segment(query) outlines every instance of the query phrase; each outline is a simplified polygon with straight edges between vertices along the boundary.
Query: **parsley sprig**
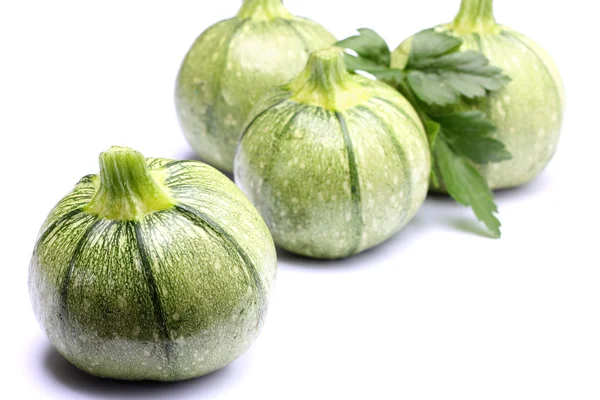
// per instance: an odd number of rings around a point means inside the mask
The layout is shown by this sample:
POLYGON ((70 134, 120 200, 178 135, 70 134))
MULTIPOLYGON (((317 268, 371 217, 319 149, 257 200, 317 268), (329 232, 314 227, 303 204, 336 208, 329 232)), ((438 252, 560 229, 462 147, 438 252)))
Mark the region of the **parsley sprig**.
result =
POLYGON ((458 203, 472 208, 477 218, 485 224, 494 237, 501 237, 500 222, 496 215, 498 211, 492 192, 476 166, 508 160, 511 156, 502 143, 491 136, 497 129, 483 112, 473 111, 444 113, 444 107, 461 103, 464 98, 471 99, 483 97, 507 84, 510 80, 500 69, 492 66, 483 54, 473 51, 459 51, 463 41, 459 38, 431 30, 423 31, 413 37, 410 52, 407 56, 405 68, 391 68, 391 52, 385 41, 375 32, 369 29, 358 29, 359 34, 338 42, 337 46, 352 50, 355 54, 345 53, 347 67, 351 72, 364 71, 395 88, 410 101, 422 120, 428 135, 433 158, 432 185, 437 188, 444 187, 458 203))

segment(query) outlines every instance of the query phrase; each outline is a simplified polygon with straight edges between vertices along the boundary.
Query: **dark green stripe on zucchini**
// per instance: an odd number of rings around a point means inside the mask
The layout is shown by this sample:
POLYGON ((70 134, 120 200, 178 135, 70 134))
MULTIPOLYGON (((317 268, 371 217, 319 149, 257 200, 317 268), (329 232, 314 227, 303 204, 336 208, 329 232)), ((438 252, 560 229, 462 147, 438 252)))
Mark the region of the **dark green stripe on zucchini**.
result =
POLYGON ((266 288, 256 266, 240 244, 234 236, 230 234, 209 216, 184 204, 180 204, 175 207, 177 211, 193 224, 203 229, 207 228, 222 238, 224 244, 232 247, 246 266, 251 276, 252 282, 258 293, 261 304, 260 313, 261 319, 264 312, 264 306, 266 303, 266 288))
POLYGON ((372 99, 380 101, 386 104, 391 107, 397 112, 398 112, 404 116, 418 132, 422 130, 421 124, 416 122, 411 116, 402 109, 397 106, 397 105, 390 101, 381 97, 375 97, 372 99))
MULTIPOLYGON (((357 106, 356 110, 366 113, 371 118, 377 122, 381 130, 382 130, 386 133, 393 145, 399 160, 400 165, 399 166, 402 170, 402 176, 407 182, 408 187, 413 187, 412 176, 409 165, 405 165, 407 159, 406 154, 396 136, 392 131, 388 124, 374 112, 368 108, 363 106, 357 106)), ((411 190, 406 190, 404 197, 404 210, 410 210, 412 204, 413 198, 411 190)))
MULTIPOLYGON (((207 107, 206 117, 205 119, 208 133, 214 135, 218 133, 220 128, 219 123, 218 105, 221 100, 222 95, 221 90, 223 83, 223 77, 230 53, 230 45, 224 48, 223 61, 223 67, 217 70, 217 73, 213 75, 214 89, 213 98, 210 107, 207 107)), ((231 42, 242 28, 249 20, 242 20, 231 32, 230 36, 226 40, 227 44, 231 42)))
MULTIPOLYGON (((267 113, 271 110, 280 105, 284 103, 288 100, 290 96, 287 96, 287 97, 270 105, 254 117, 246 126, 240 137, 239 141, 241 141, 246 135, 252 125, 262 116, 267 113)), ((238 145, 239 147, 239 143, 238 141, 238 145)))
POLYGON ((67 268, 62 278, 59 290, 59 312, 65 333, 67 333, 66 326, 69 320, 68 300, 69 290, 71 278, 80 256, 84 248, 88 243, 95 229, 102 223, 102 219, 96 219, 95 222, 86 229, 83 235, 78 242, 67 268))
POLYGON ((267 161, 266 169, 264 175, 265 182, 267 182, 271 179, 272 175, 272 171, 275 159, 279 152, 280 142, 283 136, 290 132, 290 128, 303 112, 309 107, 303 106, 296 112, 292 115, 288 121, 278 133, 274 136, 274 140, 271 147, 270 156, 267 161))
POLYGON ((343 136, 348 159, 349 177, 351 193, 352 211, 352 223, 354 231, 355 241, 350 250, 351 253, 355 253, 359 250, 363 226, 361 211, 361 193, 355 150, 350 136, 345 118, 341 112, 334 112, 339 122, 343 136))
POLYGON ((61 224, 68 220, 74 216, 82 212, 82 208, 78 208, 69 212, 55 221, 47 228, 44 231, 41 235, 37 243, 36 250, 37 252, 37 247, 45 242, 51 235, 55 233, 55 229, 61 224))
POLYGON ((159 338, 164 344, 164 350, 167 362, 167 366, 170 365, 170 360, 172 356, 172 343, 169 336, 169 332, 167 322, 167 317, 165 314, 161 299, 159 288, 154 275, 149 251, 147 247, 146 240, 141 229, 140 222, 126 222, 126 224, 133 227, 134 231, 142 269, 143 277, 148 288, 155 318, 158 329, 159 338))

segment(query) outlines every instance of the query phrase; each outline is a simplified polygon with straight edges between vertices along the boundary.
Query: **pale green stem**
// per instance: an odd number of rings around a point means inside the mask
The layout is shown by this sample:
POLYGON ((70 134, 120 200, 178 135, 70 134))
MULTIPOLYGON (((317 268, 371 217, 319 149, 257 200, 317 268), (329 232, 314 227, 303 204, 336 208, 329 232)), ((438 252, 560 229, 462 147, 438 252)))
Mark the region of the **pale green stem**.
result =
POLYGON ((175 203, 153 178, 149 172, 145 158, 140 152, 124 147, 113 147, 100 155, 100 179, 99 188, 93 199, 86 207, 86 211, 110 220, 137 220, 147 214, 172 208, 175 203))
POLYGON ((348 100, 349 88, 352 84, 351 76, 346 67, 343 56, 343 49, 336 47, 326 48, 312 53, 305 68, 296 79, 289 84, 289 88, 293 94, 293 100, 307 104, 316 105, 331 110, 344 109, 348 100))
POLYGON ((267 21, 277 19, 291 19, 292 16, 282 3, 282 0, 244 0, 243 4, 237 15, 238 18, 243 19, 249 19, 267 21))
POLYGON ((460 11, 451 25, 454 30, 459 33, 466 34, 472 33, 491 34, 497 32, 498 27, 493 14, 493 0, 462 0, 460 11))

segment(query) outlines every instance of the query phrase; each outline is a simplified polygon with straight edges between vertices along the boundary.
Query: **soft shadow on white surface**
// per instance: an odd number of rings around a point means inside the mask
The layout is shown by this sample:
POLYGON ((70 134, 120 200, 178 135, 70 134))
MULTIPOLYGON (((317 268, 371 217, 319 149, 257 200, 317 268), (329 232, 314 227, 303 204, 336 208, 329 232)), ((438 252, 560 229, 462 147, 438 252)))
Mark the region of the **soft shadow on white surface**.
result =
POLYGON ((544 192, 548 192, 552 184, 552 180, 546 171, 530 182, 520 186, 512 188, 502 189, 494 191, 495 198, 500 202, 507 201, 514 201, 520 199, 544 194, 544 192))
POLYGON ((423 208, 426 213, 432 209, 443 210, 448 211, 441 215, 440 213, 440 218, 428 218, 428 223, 432 225, 441 225, 448 229, 456 230, 485 238, 493 238, 487 230, 484 225, 479 222, 474 215, 462 216, 461 208, 467 209, 459 204, 448 195, 443 193, 429 193, 423 208))
MULTIPOLYGON (((428 196, 421 212, 427 215, 426 224, 430 227, 443 225, 445 228, 470 234, 477 237, 494 239, 483 223, 478 220, 470 208, 465 207, 459 204, 448 195, 443 193, 435 193, 431 192, 428 196)), ((549 190, 550 180, 547 173, 543 173, 531 182, 517 187, 512 188, 495 190, 494 195, 495 201, 499 209, 498 217, 502 222, 503 218, 503 209, 508 209, 530 198, 541 197, 549 190)))
POLYGON ((54 385, 61 386, 75 393, 94 398, 135 399, 158 398, 178 398, 183 395, 193 393, 196 399, 205 399, 213 398, 232 384, 232 378, 236 375, 235 366, 231 364, 222 369, 198 378, 179 382, 127 381, 99 378, 88 374, 74 366, 66 360, 48 343, 43 351, 39 353, 40 362, 42 366, 41 370, 54 385))

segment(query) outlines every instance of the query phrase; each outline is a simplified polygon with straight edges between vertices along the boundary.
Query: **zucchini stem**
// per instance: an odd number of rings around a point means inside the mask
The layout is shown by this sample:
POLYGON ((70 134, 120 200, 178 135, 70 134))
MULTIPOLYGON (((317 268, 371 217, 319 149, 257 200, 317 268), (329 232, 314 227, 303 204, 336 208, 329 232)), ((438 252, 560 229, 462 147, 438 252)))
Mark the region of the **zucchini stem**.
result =
POLYGON ((462 0, 460 10, 451 25, 452 29, 458 33, 463 34, 477 33, 484 34, 494 34, 498 32, 499 28, 493 14, 493 0, 462 0))
POLYGON ((175 206, 174 201, 155 180, 149 172, 145 158, 142 154, 129 148, 116 146, 100 154, 100 179, 98 191, 92 200, 84 210, 110 220, 137 220, 149 213, 169 209, 175 206))
POLYGON ((243 4, 237 15, 237 18, 242 19, 251 19, 261 21, 270 21, 276 19, 291 19, 292 16, 283 4, 282 0, 244 0, 243 4))
POLYGON ((331 111, 340 111, 358 104, 371 97, 370 92, 366 91, 356 84, 353 77, 347 70, 343 55, 343 50, 337 46, 316 51, 312 53, 305 68, 295 80, 291 82, 288 86, 292 94, 292 100, 301 103, 321 107, 331 111))

